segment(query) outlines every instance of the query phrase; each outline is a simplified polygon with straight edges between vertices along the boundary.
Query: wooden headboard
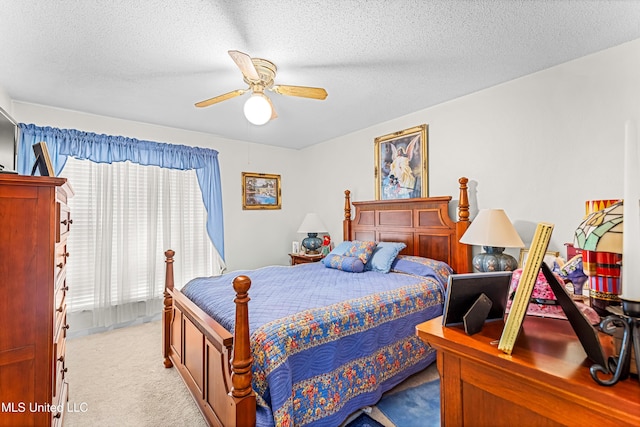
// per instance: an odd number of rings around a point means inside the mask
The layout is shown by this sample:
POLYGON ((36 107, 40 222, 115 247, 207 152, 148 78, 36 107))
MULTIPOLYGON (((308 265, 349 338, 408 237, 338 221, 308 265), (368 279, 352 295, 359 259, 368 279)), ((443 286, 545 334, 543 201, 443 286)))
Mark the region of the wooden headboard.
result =
POLYGON ((351 202, 349 189, 345 191, 345 205, 343 227, 343 240, 387 241, 402 242, 408 245, 400 254, 421 256, 446 262, 458 273, 472 272, 471 258, 471 246, 460 243, 459 240, 469 226, 469 207, 467 187, 468 179, 463 177, 459 179, 460 190, 457 222, 449 218, 449 202, 453 200, 451 196, 407 199, 367 201, 363 202, 351 202), (355 216, 351 217, 351 204, 355 207, 355 216))

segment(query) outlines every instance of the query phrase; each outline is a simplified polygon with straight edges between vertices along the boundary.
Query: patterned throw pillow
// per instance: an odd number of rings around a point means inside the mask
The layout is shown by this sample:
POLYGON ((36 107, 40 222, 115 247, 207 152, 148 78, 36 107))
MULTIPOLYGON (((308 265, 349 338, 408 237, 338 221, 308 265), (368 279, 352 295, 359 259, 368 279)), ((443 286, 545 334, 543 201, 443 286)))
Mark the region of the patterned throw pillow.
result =
POLYGON ((365 271, 375 271, 383 273, 389 273, 392 264, 399 252, 406 247, 406 243, 396 242, 378 242, 369 261, 365 265, 365 271))
POLYGON ((353 241, 351 247, 346 251, 344 255, 350 257, 358 257, 364 265, 369 261, 377 244, 373 241, 353 241))
POLYGON ((352 257, 337 255, 328 255, 324 260, 325 267, 341 270, 346 272, 359 273, 364 272, 364 264, 359 257, 352 257))

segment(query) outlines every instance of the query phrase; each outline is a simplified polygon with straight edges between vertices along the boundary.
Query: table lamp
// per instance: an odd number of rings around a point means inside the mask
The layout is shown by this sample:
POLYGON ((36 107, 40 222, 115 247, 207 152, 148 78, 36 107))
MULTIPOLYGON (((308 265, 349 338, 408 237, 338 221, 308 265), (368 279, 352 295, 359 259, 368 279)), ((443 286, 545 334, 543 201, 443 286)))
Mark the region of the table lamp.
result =
POLYGON ((589 303, 602 317, 608 315, 607 307, 611 305, 620 305, 621 281, 621 264, 623 249, 623 204, 621 200, 599 210, 587 212, 587 214, 576 230, 574 236, 574 247, 582 250, 583 264, 584 273, 589 277, 589 303))
POLYGON ((300 233, 306 233, 309 235, 302 240, 302 245, 305 249, 307 254, 319 254, 318 250, 322 245, 322 239, 318 237, 318 233, 323 233, 327 231, 326 228, 318 215, 314 213, 307 213, 297 232, 300 233))
POLYGON ((602 331, 611 335, 618 328, 623 328, 619 357, 611 356, 607 366, 591 365, 590 372, 592 377, 599 385, 610 386, 630 376, 632 353, 635 353, 635 367, 636 373, 640 372, 640 265, 638 261, 640 257, 640 135, 637 130, 637 122, 628 121, 625 126, 624 173, 624 200, 606 208, 589 214, 581 223, 575 233, 574 245, 587 251, 603 251, 614 254, 622 254, 622 264, 621 279, 622 291, 620 296, 621 307, 611 305, 606 308, 610 315, 603 319, 599 326, 602 331), (613 374, 610 378, 602 378, 600 374, 613 374))
POLYGON ((480 272, 501 271, 514 271, 518 266, 518 261, 512 256, 503 252, 506 247, 523 248, 524 244, 505 212, 501 209, 481 209, 478 214, 460 240, 460 243, 483 246, 485 252, 477 254, 473 259, 472 263, 475 269, 480 272))

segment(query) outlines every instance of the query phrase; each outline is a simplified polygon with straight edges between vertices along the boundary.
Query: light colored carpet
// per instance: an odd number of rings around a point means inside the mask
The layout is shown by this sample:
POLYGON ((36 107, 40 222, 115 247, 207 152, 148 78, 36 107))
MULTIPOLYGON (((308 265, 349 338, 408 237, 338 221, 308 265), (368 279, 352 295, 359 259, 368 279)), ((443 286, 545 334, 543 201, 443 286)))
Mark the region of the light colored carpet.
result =
POLYGON ((68 340, 66 349, 69 387, 69 407, 79 411, 65 414, 64 427, 91 427, 114 426, 139 427, 188 426, 192 427, 207 426, 187 389, 175 369, 165 369, 162 363, 160 322, 156 321, 102 333, 68 340))
MULTIPOLYGON (((161 325, 159 320, 147 323, 68 340, 66 349, 69 387, 69 408, 76 408, 77 412, 69 412, 65 415, 64 427, 100 427, 104 426, 143 427, 185 426, 194 427, 206 426, 204 419, 175 369, 163 368, 161 352, 161 325)), ((390 394, 438 378, 435 362, 424 371, 414 375, 387 393, 390 394)), ((393 423, 374 406, 369 415, 385 426, 394 427, 393 423)))

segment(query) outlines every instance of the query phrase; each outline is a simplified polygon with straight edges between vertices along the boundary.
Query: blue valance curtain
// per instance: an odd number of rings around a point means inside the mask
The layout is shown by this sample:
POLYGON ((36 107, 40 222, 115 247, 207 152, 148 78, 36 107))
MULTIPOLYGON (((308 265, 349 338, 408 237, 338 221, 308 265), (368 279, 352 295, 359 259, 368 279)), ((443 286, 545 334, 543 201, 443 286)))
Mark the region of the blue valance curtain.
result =
POLYGON ((184 170, 195 169, 207 214, 207 232, 214 246, 224 261, 224 245, 222 199, 218 158, 218 151, 210 149, 139 140, 127 137, 98 134, 71 129, 61 129, 20 123, 20 138, 18 150, 18 173, 29 175, 36 159, 31 146, 42 141, 46 142, 56 175, 62 171, 69 155, 79 159, 86 159, 99 163, 108 163, 126 161, 143 165, 153 165, 165 168, 184 170))

